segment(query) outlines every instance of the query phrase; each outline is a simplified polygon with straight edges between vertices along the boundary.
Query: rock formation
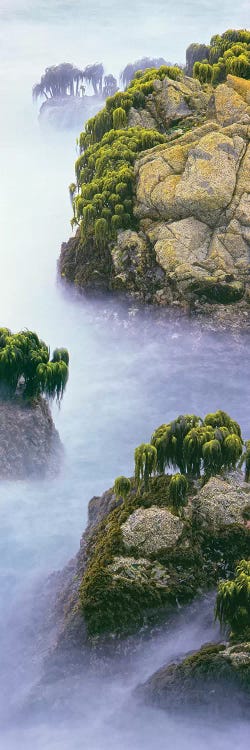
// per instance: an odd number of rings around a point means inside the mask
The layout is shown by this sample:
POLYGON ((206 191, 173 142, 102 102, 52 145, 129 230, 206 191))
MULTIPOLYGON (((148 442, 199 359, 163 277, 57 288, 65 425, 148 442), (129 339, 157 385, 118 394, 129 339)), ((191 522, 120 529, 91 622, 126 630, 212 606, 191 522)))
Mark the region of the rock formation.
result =
POLYGON ((165 710, 173 710, 182 713, 194 711, 196 716, 202 711, 212 711, 214 717, 223 715, 248 718, 250 706, 250 643, 240 643, 235 645, 223 644, 208 644, 178 663, 173 663, 158 670, 144 685, 139 687, 136 693, 145 702, 159 707, 165 710))
POLYGON ((58 433, 54 425, 49 408, 45 400, 41 396, 31 403, 17 397, 10 400, 0 400, 0 479, 13 479, 42 478, 56 475, 60 469, 62 460, 63 450, 58 433))
POLYGON ((200 309, 221 304, 249 310, 250 182, 250 82, 229 75, 227 81, 214 89, 207 85, 203 86, 196 80, 186 77, 180 81, 167 78, 155 81, 153 94, 148 95, 144 108, 130 108, 128 125, 153 128, 166 133, 166 142, 146 151, 137 158, 134 167, 134 199, 133 203, 134 227, 118 231, 117 238, 107 243, 103 252, 96 248, 95 241, 85 244, 79 229, 75 237, 61 247, 60 270, 62 275, 82 287, 93 288, 99 287, 128 293, 138 299, 163 305, 174 304, 200 309))
POLYGON ((138 496, 133 492, 126 503, 116 498, 112 488, 100 497, 93 498, 89 505, 89 522, 82 538, 78 555, 60 575, 58 580, 57 615, 59 624, 58 647, 68 650, 73 647, 79 650, 89 636, 127 633, 138 629, 146 622, 159 621, 173 611, 177 603, 184 603, 193 599, 196 594, 213 586, 220 576, 234 569, 235 561, 249 554, 250 535, 249 524, 249 485, 243 482, 240 473, 226 478, 212 477, 201 490, 193 485, 189 492, 189 501, 184 510, 181 518, 174 513, 169 500, 169 476, 160 476, 151 480, 149 491, 138 496))

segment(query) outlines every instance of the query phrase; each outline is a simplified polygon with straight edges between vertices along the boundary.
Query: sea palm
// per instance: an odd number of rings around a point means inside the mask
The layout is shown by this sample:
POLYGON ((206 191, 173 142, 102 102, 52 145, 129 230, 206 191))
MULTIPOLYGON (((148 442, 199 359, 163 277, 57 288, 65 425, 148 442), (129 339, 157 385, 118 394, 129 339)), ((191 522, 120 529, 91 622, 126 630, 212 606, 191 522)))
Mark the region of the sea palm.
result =
POLYGON ((64 393, 68 378, 69 355, 66 349, 55 349, 51 362, 49 349, 45 343, 39 339, 35 332, 26 330, 14 335, 7 329, 0 329, 0 383, 2 394, 14 396, 17 390, 21 385, 24 398, 29 398, 40 395, 50 398, 56 398, 59 403, 64 393))
POLYGON ((245 638, 250 636, 250 561, 242 560, 236 568, 236 574, 234 580, 220 583, 218 587, 215 609, 215 618, 219 620, 220 624, 225 627, 229 625, 231 629, 231 638, 245 638))
POLYGON ((102 84, 104 72, 104 68, 102 63, 96 63, 86 66, 83 72, 83 76, 87 83, 93 85, 94 95, 102 94, 102 84))
POLYGON ((157 450, 153 445, 149 444, 142 444, 136 448, 134 456, 135 458, 135 478, 137 487, 141 487, 140 486, 143 481, 146 491, 149 486, 149 479, 152 475, 156 469, 157 465, 157 450))

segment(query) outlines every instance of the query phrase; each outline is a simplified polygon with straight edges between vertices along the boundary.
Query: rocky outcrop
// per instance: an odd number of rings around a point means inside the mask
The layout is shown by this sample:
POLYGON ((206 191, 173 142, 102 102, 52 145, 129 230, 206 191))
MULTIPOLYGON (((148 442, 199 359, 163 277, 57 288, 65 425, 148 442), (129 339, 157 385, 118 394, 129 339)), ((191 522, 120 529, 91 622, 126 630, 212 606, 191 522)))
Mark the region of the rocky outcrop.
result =
POLYGON ((41 478, 56 475, 60 469, 63 454, 63 450, 58 433, 54 425, 49 408, 44 399, 40 398, 30 403, 21 398, 14 398, 10 400, 0 400, 0 479, 14 479, 41 478))
POLYGON ((250 204, 249 162, 250 152, 248 126, 235 124, 222 128, 215 122, 209 122, 178 139, 178 144, 157 148, 136 163, 137 185, 135 211, 146 241, 154 251, 157 263, 164 273, 161 290, 156 291, 157 298, 163 301, 166 289, 167 300, 220 302, 225 303, 235 302, 248 296, 250 204))
POLYGON ((89 506, 89 524, 82 538, 78 555, 60 575, 60 592, 57 599, 57 607, 59 627, 57 649, 81 648, 89 636, 127 633, 137 630, 146 623, 159 621, 180 604, 192 600, 196 594, 215 585, 219 578, 233 572, 236 561, 248 555, 250 542, 249 515, 249 485, 243 482, 241 473, 226 478, 212 477, 202 489, 192 484, 189 490, 189 499, 180 519, 173 510, 169 497, 169 476, 160 476, 150 480, 150 490, 139 495, 133 490, 126 503, 116 499, 112 489, 99 498, 93 498, 89 506))
POLYGON ((191 78, 185 77, 178 82, 166 77, 162 80, 155 80, 153 94, 147 97, 145 108, 137 110, 132 107, 129 113, 128 124, 130 128, 137 125, 146 128, 158 129, 162 132, 167 131, 169 127, 175 125, 180 122, 184 125, 202 120, 206 114, 211 94, 208 90, 203 90, 198 80, 191 78))
POLYGON ((197 717, 197 711, 208 711, 215 716, 219 716, 223 713, 229 716, 249 716, 250 702, 250 643, 242 643, 237 645, 209 644, 204 646, 198 651, 188 656, 182 661, 168 665, 160 669, 141 686, 137 690, 137 695, 145 702, 167 710, 184 713, 194 711, 197 717))
POLYGON ((145 109, 130 111, 129 124, 148 128, 153 127, 168 133, 167 142, 145 152, 137 159, 134 169, 134 206, 135 228, 118 231, 117 240, 106 247, 104 253, 96 253, 92 246, 83 248, 82 240, 79 233, 62 247, 60 266, 62 275, 81 286, 110 289, 130 294, 137 299, 162 305, 173 304, 207 312, 221 305, 230 306, 249 321, 250 286, 249 281, 250 223, 250 82, 229 75, 227 82, 220 85, 214 90, 206 86, 203 90, 199 82, 186 77, 181 81, 164 80, 154 82, 154 93, 148 96, 145 109))

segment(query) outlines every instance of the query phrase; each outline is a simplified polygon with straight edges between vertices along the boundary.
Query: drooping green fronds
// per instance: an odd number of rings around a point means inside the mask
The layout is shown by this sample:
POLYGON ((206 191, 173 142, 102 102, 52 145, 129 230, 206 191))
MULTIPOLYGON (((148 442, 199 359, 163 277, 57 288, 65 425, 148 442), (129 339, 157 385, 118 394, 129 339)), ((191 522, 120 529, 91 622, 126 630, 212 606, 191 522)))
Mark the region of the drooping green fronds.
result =
POLYGON ((100 218, 95 221, 94 230, 96 243, 99 248, 104 248, 108 238, 108 224, 106 219, 104 218, 100 218))
POLYGON ((64 393, 68 377, 69 356, 67 349, 55 349, 51 362, 48 346, 34 332, 26 330, 14 335, 7 329, 0 329, 0 383, 2 395, 7 396, 14 396, 18 390, 25 397, 34 397, 41 394, 49 398, 56 398, 59 403, 64 393))
POLYGON ((250 561, 242 560, 236 568, 236 574, 233 581, 221 582, 218 587, 218 590, 215 609, 215 616, 223 627, 230 625, 232 638, 246 638, 250 637, 250 561))
POLYGON ((203 459, 204 463, 205 476, 208 477, 218 473, 221 467, 222 463, 222 459, 221 446, 219 441, 215 439, 211 439, 203 445, 202 450, 203 459))
POLYGON ((125 88, 131 81, 139 70, 141 72, 153 68, 155 69, 168 64, 164 58, 154 58, 144 57, 132 63, 127 64, 121 73, 120 78, 125 88))
POLYGON ((225 439, 222 447, 223 449, 224 465, 229 468, 236 468, 236 465, 240 458, 242 453, 243 444, 241 439, 238 435, 234 434, 229 434, 225 439))
POLYGON ((245 481, 248 482, 250 481, 250 440, 247 440, 244 445, 245 449, 244 453, 243 453, 239 463, 239 464, 240 469, 245 463, 245 481))
POLYGON ((127 124, 127 118, 126 111, 121 107, 117 107, 113 112, 113 126, 115 130, 117 130, 125 128, 127 124))
POLYGON ((63 361, 68 367, 69 363, 69 354, 67 349, 63 348, 58 348, 60 349, 55 349, 52 356, 52 360, 51 360, 53 363, 63 361))
POLYGON ((207 478, 213 474, 217 474, 222 469, 234 469, 241 456, 243 448, 243 443, 239 424, 223 411, 207 414, 203 422, 197 415, 182 415, 168 424, 161 425, 153 434, 151 442, 157 449, 157 469, 159 473, 163 473, 167 467, 171 469, 178 468, 181 474, 189 474, 198 478, 203 471, 207 478))
MULTIPOLYGON (((136 127, 125 129, 114 129, 111 122, 112 130, 103 135, 102 139, 96 137, 97 142, 87 147, 76 162, 76 180, 78 187, 78 192, 73 196, 74 223, 81 226, 81 239, 86 244, 91 238, 94 245, 103 250, 110 241, 116 239, 118 229, 137 228, 137 222, 133 213, 133 192, 135 179, 133 165, 139 153, 144 150, 165 142, 165 136, 155 131, 136 127)), ((86 129, 102 128, 100 118, 93 123, 89 122, 86 129)), ((115 125, 121 124, 121 107, 115 125)))
POLYGON ((149 444, 142 444, 136 448, 134 453, 135 461, 135 479, 137 487, 141 487, 140 486, 143 481, 146 491, 149 486, 149 479, 155 471, 157 466, 157 450, 153 445, 149 444))
POLYGON ((186 498, 188 489, 188 484, 187 480, 185 476, 179 473, 177 473, 171 477, 169 488, 170 495, 170 499, 174 508, 178 510, 184 506, 186 502, 186 498))
POLYGON ((187 51, 187 64, 188 72, 191 76, 193 70, 194 77, 199 79, 202 84, 207 83, 211 83, 215 86, 225 81, 228 74, 246 79, 250 79, 250 32, 246 30, 228 30, 224 34, 212 37, 210 46, 206 47, 203 45, 190 45, 187 51))
POLYGON ((131 489, 131 484, 130 479, 124 476, 121 476, 116 478, 114 485, 114 489, 117 500, 120 496, 125 501, 131 489))
POLYGON ((113 123, 113 116, 115 111, 123 109, 126 115, 126 120, 131 107, 138 108, 145 107, 146 97, 153 93, 155 81, 162 80, 167 77, 173 80, 180 80, 183 76, 182 70, 176 66, 171 66, 163 65, 159 68, 150 68, 146 70, 137 70, 126 91, 119 91, 112 96, 107 98, 105 108, 87 122, 85 127, 85 131, 81 133, 80 140, 80 148, 82 149, 101 140, 104 134, 116 127, 113 123))

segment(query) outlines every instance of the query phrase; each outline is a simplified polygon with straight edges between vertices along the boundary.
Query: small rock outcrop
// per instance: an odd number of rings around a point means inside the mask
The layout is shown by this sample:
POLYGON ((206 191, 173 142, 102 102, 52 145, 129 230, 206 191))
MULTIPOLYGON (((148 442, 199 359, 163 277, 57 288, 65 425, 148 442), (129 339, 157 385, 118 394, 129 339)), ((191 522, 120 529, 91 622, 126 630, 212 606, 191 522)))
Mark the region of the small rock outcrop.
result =
POLYGON ((190 655, 178 663, 173 663, 160 669, 141 686, 136 691, 138 696, 145 702, 163 709, 182 713, 194 711, 196 715, 201 711, 208 711, 215 716, 227 715, 248 717, 250 706, 250 643, 240 643, 235 645, 211 644, 205 645, 198 651, 190 655))
POLYGON ((55 475, 59 472, 63 455, 63 448, 57 431, 54 425, 48 405, 44 399, 40 397, 30 403, 21 398, 16 397, 10 400, 0 400, 0 478, 16 480, 32 478, 42 478, 55 475))

